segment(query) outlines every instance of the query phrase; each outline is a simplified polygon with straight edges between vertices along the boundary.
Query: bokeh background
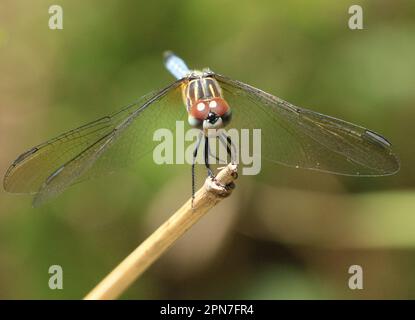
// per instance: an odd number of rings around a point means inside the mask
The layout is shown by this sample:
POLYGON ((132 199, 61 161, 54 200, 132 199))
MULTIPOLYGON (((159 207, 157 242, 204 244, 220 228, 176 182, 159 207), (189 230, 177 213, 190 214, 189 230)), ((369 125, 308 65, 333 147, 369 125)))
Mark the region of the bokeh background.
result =
MULTIPOLYGON (((172 79, 162 66, 161 55, 164 50, 171 49, 183 56, 191 67, 205 67, 256 86, 298 105, 363 125, 388 136, 401 160, 401 171, 393 176, 378 178, 351 178, 294 169, 276 165, 264 166, 262 175, 253 180, 242 176, 232 197, 221 203, 180 240, 123 295, 123 299, 185 298, 342 299, 415 298, 415 125, 415 2, 410 0, 332 1, 222 1, 43 1, 3 0, 0 5, 0 170, 3 174, 11 162, 23 151, 58 134, 116 110, 150 91, 167 85, 172 79), (50 30, 48 9, 51 4, 60 4, 64 11, 64 30, 50 30), (348 9, 353 3, 363 6, 364 30, 350 30, 348 9), (350 265, 361 265, 364 273, 364 290, 349 290, 350 265)), ((0 299, 80 299, 190 196, 190 168, 163 167, 138 159, 133 170, 76 185, 55 200, 39 208, 31 208, 31 197, 0 192, 0 299), (50 290, 48 268, 54 264, 62 265, 64 290, 50 290)))

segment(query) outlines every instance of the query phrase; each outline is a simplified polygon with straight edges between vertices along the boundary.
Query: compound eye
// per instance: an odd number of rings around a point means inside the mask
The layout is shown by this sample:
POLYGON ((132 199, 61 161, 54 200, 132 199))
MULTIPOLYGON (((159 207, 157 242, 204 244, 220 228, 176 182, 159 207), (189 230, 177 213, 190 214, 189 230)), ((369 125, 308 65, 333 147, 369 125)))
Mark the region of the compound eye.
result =
POLYGON ((208 105, 206 102, 198 100, 192 106, 190 111, 190 115, 197 119, 202 120, 206 119, 207 115, 208 117, 209 109, 208 105))
POLYGON ((230 110, 229 106, 225 100, 221 98, 214 98, 209 101, 209 110, 215 113, 219 116, 221 116, 228 112, 230 110))

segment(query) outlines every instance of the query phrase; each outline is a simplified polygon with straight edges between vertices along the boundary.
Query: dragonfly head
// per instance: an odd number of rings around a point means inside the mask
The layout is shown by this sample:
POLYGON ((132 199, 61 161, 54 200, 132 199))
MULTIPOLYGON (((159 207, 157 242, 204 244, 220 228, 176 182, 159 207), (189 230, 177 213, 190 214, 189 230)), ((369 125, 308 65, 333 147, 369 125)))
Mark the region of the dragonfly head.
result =
POLYGON ((214 98, 197 100, 192 106, 189 111, 189 116, 188 118, 190 126, 205 130, 210 129, 219 129, 225 127, 229 122, 231 118, 231 111, 229 106, 224 99, 219 97, 214 98))

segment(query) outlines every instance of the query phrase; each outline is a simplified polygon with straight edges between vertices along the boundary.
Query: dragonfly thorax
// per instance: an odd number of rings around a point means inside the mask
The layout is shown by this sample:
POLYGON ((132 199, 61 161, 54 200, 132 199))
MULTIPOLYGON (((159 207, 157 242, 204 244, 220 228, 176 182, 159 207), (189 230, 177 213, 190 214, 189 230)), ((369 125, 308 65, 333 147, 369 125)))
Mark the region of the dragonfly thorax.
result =
POLYGON ((205 131, 209 129, 217 129, 222 128, 228 124, 231 118, 231 111, 229 106, 222 95, 222 91, 217 81, 212 77, 201 76, 195 79, 191 79, 183 88, 183 99, 187 109, 189 124, 193 127, 201 129, 205 131))

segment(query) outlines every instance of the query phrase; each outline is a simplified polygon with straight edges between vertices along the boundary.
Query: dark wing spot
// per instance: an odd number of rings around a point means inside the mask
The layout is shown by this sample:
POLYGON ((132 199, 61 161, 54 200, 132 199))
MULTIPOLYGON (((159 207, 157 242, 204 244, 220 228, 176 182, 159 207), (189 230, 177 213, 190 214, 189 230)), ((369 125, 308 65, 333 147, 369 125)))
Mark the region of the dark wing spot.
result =
POLYGON ((390 147, 391 147, 391 144, 387 139, 380 135, 372 131, 368 130, 366 130, 365 133, 367 137, 371 140, 376 142, 383 146, 390 147))
POLYGON ((33 148, 25 152, 19 156, 18 157, 13 163, 14 166, 18 164, 27 158, 31 155, 38 151, 38 149, 37 147, 33 147, 33 148))

